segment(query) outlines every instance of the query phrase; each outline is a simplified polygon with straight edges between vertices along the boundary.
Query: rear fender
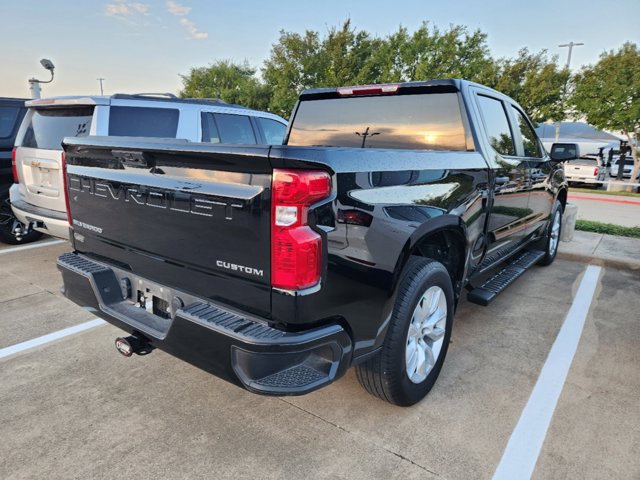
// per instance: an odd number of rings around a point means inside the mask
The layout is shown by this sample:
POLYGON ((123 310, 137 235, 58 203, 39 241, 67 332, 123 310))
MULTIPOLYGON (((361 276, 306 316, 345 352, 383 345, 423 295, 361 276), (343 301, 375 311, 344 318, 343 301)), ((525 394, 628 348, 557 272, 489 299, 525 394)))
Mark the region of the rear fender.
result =
POLYGON ((399 258, 394 273, 393 290, 395 291, 410 256, 415 254, 419 244, 425 239, 434 234, 443 231, 453 231, 458 233, 463 241, 466 239, 466 228, 460 217, 455 215, 445 214, 429 220, 418 227, 407 241, 399 258))
MULTIPOLYGON (((465 246, 465 251, 464 266, 468 265, 468 261, 467 257, 469 250, 466 245, 466 228, 460 217, 455 215, 446 214, 434 218, 420 225, 406 241, 395 267, 392 285, 392 294, 390 298, 391 306, 395 301, 395 297, 399 283, 404 273, 405 268, 410 257, 417 253, 417 249, 421 242, 430 236, 443 231, 449 231, 456 232, 465 246)), ((434 260, 439 260, 435 257, 434 260)))

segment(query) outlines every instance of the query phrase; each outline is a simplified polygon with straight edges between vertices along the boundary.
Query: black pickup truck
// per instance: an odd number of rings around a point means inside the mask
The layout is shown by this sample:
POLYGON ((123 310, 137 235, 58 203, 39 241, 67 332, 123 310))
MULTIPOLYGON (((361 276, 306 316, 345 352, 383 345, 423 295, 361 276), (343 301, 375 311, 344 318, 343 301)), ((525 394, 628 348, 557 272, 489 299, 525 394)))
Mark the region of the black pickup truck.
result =
POLYGON ((117 349, 125 355, 149 353, 155 346, 252 392, 276 395, 303 394, 329 384, 355 365, 359 381, 368 392, 397 405, 411 405, 423 398, 434 384, 447 353, 454 311, 465 288, 470 301, 485 305, 533 264, 549 265, 556 255, 567 189, 561 161, 577 156, 571 144, 557 144, 548 157, 524 112, 513 100, 487 87, 460 80, 435 81, 304 90, 294 110, 284 146, 233 146, 146 139, 95 137, 66 139, 64 143, 69 220, 74 251, 58 258, 66 297, 131 334, 115 340, 117 349))

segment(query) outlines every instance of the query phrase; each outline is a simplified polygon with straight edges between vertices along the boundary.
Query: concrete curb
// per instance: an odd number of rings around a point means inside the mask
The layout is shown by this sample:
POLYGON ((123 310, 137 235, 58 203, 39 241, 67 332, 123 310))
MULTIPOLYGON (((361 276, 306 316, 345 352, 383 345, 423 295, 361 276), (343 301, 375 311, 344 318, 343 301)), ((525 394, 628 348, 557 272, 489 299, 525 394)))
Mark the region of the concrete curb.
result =
POLYGON ((632 271, 640 271, 640 261, 625 258, 607 257, 598 257, 590 255, 564 251, 558 251, 557 258, 600 266, 625 270, 632 271))

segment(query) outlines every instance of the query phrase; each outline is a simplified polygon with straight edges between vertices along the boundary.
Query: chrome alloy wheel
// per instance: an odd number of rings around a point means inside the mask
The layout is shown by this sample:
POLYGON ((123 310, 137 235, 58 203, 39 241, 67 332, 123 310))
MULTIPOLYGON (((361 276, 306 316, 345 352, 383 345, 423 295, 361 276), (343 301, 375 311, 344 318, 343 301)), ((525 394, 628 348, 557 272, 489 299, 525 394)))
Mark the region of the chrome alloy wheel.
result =
POLYGON ((549 243, 549 255, 553 256, 558 246, 559 238, 560 234, 561 220, 560 210, 558 208, 554 214, 551 229, 549 243))
POLYGON ((433 286, 426 290, 418 302, 412 316, 408 331, 405 355, 406 372, 409 379, 414 383, 418 384, 425 380, 437 361, 443 346, 447 319, 447 303, 444 291, 439 286, 433 286))

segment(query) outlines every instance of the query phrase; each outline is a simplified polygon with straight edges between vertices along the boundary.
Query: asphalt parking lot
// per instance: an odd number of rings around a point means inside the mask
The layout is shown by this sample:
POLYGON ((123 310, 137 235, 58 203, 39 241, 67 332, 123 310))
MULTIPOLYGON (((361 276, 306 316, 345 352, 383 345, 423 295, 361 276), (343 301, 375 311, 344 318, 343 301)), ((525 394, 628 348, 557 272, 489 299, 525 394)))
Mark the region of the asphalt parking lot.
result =
MULTIPOLYGON (((108 324, 0 358, 0 479, 75 478, 308 478, 414 478, 479 479, 492 478, 543 368, 548 355, 572 305, 587 266, 558 259, 551 267, 534 267, 487 308, 462 301, 457 313, 449 353, 436 387, 424 401, 411 408, 394 407, 372 397, 359 387, 353 372, 327 388, 303 397, 278 398, 255 396, 157 350, 147 357, 125 358, 117 354, 112 342, 120 332, 108 324)), ((640 274, 602 267, 578 346, 533 472, 533 479, 640 478, 640 320, 639 307, 640 274)), ((55 265, 56 257, 70 248, 66 243, 54 243, 40 248, 17 249, 0 243, 0 350, 95 318, 59 295, 60 278, 55 265)))

